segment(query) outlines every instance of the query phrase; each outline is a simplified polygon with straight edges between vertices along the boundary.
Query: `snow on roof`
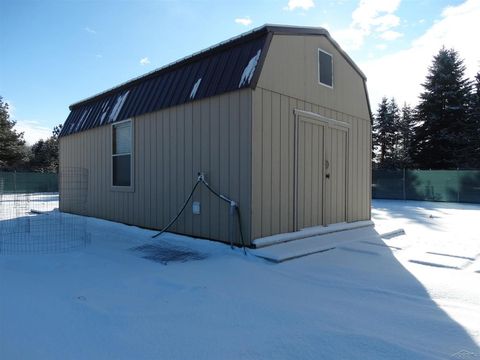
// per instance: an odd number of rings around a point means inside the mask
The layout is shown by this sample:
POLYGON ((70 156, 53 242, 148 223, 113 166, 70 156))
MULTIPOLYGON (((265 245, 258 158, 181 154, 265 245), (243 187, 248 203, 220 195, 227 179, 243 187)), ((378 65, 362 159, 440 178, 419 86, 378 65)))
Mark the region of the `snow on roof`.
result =
POLYGON ((259 49, 254 57, 252 57, 242 73, 241 79, 238 86, 239 88, 250 83, 257 65, 261 53, 261 49, 259 49))
POLYGON ((199 78, 195 83, 192 88, 189 98, 192 99, 194 99, 197 92, 199 86, 202 80, 202 78, 199 78))
POLYGON ((105 121, 106 117, 106 115, 109 109, 108 105, 109 101, 109 99, 106 99, 103 103, 101 108, 100 125, 103 125, 105 121))
POLYGON ((82 115, 80 119, 77 123, 75 127, 75 130, 78 131, 82 126, 86 119, 89 115, 92 109, 90 108, 91 109, 86 109, 84 110, 82 115))
POLYGON ((115 122, 121 109, 130 91, 128 90, 123 94, 118 96, 115 104, 109 117, 109 122, 115 122))

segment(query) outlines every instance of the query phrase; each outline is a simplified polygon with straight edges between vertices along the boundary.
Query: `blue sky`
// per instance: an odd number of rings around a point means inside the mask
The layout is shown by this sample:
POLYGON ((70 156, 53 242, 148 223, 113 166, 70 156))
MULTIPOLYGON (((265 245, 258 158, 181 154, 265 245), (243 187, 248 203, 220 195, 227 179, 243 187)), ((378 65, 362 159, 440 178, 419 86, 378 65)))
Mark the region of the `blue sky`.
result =
POLYGON ((68 114, 68 106, 72 103, 221 41, 266 23, 274 23, 325 27, 366 73, 373 108, 383 95, 414 104, 432 57, 443 44, 457 49, 466 61, 469 77, 480 68, 480 47, 473 34, 480 34, 480 0, 374 0, 352 1, 342 0, 198 1, 46 1, 0 0, 0 94, 12 107, 11 114, 29 142, 48 136, 55 125, 63 122, 68 114))

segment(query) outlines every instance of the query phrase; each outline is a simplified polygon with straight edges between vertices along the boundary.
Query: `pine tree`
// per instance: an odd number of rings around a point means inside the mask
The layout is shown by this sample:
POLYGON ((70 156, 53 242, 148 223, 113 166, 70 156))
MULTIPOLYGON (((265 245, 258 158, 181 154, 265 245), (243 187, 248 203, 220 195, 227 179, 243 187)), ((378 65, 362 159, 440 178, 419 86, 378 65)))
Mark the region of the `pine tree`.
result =
POLYGON ((387 137, 389 144, 386 155, 384 167, 391 168, 399 168, 400 166, 399 161, 401 149, 399 126, 401 118, 400 115, 400 110, 394 98, 391 98, 388 104, 387 109, 388 122, 387 120, 388 128, 388 133, 387 137))
POLYGON ((59 146, 58 137, 62 128, 62 124, 58 126, 55 126, 52 132, 52 136, 46 140, 40 140, 35 143, 31 148, 31 159, 29 164, 30 168, 34 171, 41 172, 58 172, 59 162, 59 146))
POLYGON ((413 167, 413 163, 412 156, 414 144, 415 124, 416 123, 415 114, 414 110, 408 105, 405 103, 401 110, 401 116, 398 123, 399 145, 400 151, 399 149, 398 168, 409 168, 413 167))
POLYGON ((4 102, 0 95, 0 170, 11 170, 16 169, 22 166, 26 157, 26 150, 25 143, 22 132, 17 132, 14 128, 16 122, 10 119, 9 109, 8 104, 4 102))
POLYGON ((374 149, 379 155, 376 165, 379 168, 395 168, 397 161, 397 151, 398 133, 397 129, 399 118, 400 118, 398 106, 393 98, 389 101, 385 96, 379 105, 376 115, 374 116, 373 131, 373 141, 374 149))
POLYGON ((376 113, 373 118, 373 133, 372 135, 374 151, 379 154, 377 165, 381 168, 384 163, 384 161, 388 145, 387 135, 388 131, 387 123, 388 119, 388 101, 386 97, 383 97, 381 102, 378 106, 378 109, 376 113))
POLYGON ((415 159, 420 168, 445 169, 458 168, 464 166, 468 158, 468 145, 466 125, 468 112, 468 104, 470 89, 470 82, 464 78, 465 66, 463 61, 455 50, 442 48, 434 58, 423 86, 425 91, 420 95, 420 102, 417 108, 417 115, 420 124, 416 138, 416 146, 415 159))
POLYGON ((64 125, 60 124, 59 125, 54 127, 51 138, 49 139, 50 143, 51 151, 51 162, 50 169, 55 172, 58 172, 59 168, 59 136, 61 132, 63 126, 64 125))
POLYGON ((468 166, 473 168, 480 169, 480 71, 475 75, 473 90, 470 103, 469 115, 468 128, 470 144, 469 145, 469 151, 470 155, 469 159, 468 166))

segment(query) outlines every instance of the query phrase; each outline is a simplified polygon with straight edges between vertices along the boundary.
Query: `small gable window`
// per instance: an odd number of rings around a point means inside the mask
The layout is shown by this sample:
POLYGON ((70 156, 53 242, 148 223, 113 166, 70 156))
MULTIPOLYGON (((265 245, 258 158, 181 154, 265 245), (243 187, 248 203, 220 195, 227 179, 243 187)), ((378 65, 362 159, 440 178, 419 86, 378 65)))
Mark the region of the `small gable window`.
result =
POLYGON ((333 58, 331 54, 326 52, 322 49, 318 49, 318 79, 319 83, 328 87, 333 87, 333 58))

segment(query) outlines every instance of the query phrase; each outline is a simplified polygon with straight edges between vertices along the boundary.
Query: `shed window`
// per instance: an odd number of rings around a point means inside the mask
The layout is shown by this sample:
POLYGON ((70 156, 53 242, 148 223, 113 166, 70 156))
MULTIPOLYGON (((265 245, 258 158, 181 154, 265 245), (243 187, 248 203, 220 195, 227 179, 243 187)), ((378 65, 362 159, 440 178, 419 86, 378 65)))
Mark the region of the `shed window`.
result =
POLYGON ((333 87, 333 59, 332 55, 320 49, 318 51, 318 65, 319 79, 319 83, 329 87, 333 87))
POLYGON ((132 184, 132 121, 125 121, 123 122, 112 125, 112 167, 112 185, 120 187, 130 187, 132 184))

